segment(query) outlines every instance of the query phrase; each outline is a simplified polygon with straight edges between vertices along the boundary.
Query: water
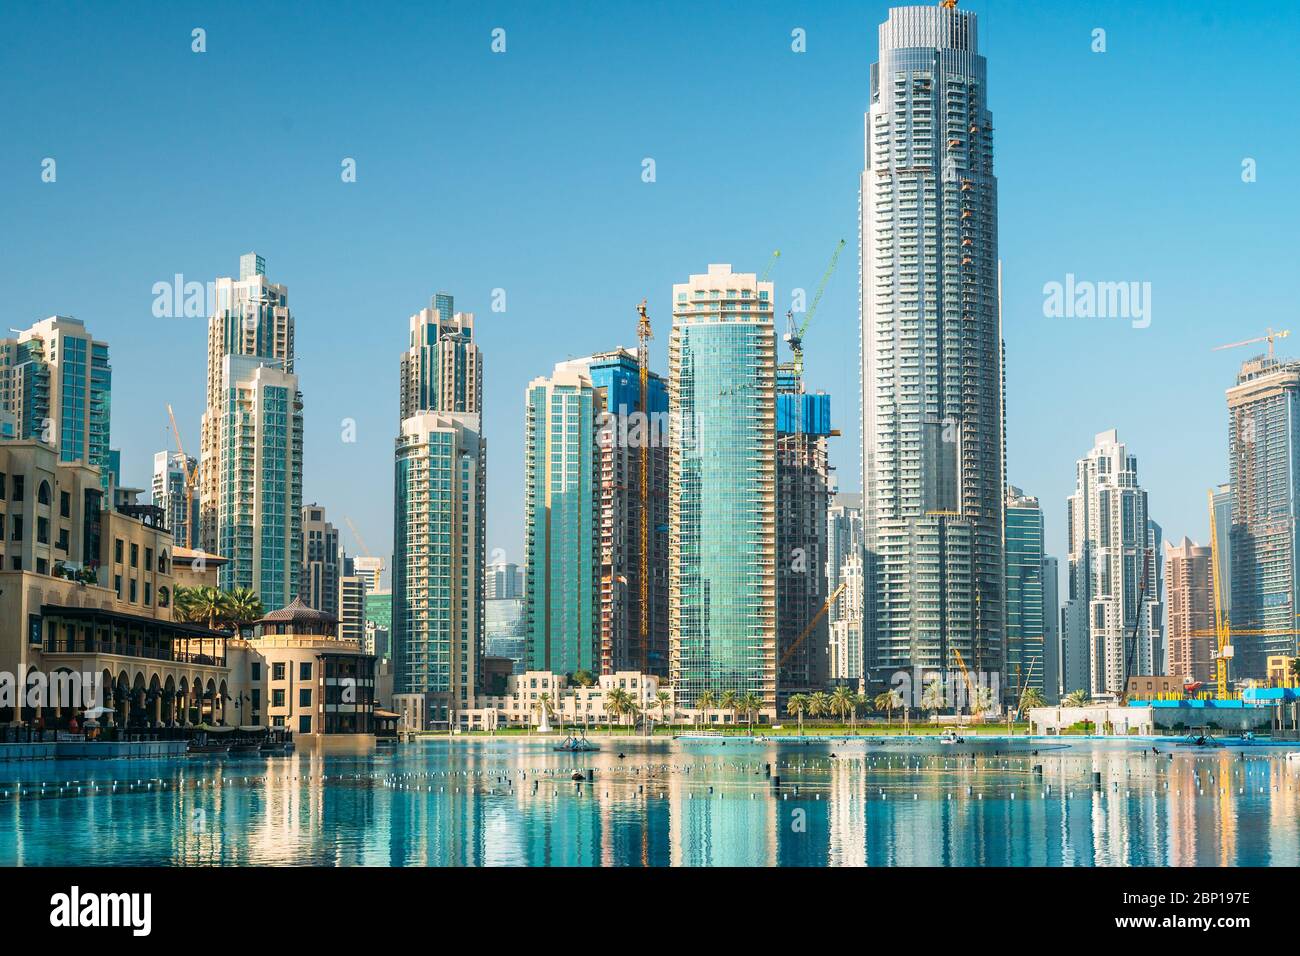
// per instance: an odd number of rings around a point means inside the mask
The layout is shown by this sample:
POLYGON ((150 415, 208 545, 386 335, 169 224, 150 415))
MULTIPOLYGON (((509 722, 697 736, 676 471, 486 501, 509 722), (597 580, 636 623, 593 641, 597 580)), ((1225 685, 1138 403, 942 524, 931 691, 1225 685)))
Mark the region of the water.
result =
POLYGON ((424 740, 387 753, 172 759, 165 761, 52 761, 0 765, 0 865, 568 865, 776 865, 1135 866, 1139 865, 1300 865, 1300 773, 1286 769, 1285 748, 1255 747, 1207 751, 1131 742, 1076 741, 1060 748, 992 755, 1004 743, 984 742, 978 757, 933 742, 880 745, 854 741, 603 742, 600 753, 556 754, 553 740, 424 740), (570 773, 593 768, 595 781, 575 784, 570 773), (766 762, 782 780, 778 791, 763 774, 766 762))

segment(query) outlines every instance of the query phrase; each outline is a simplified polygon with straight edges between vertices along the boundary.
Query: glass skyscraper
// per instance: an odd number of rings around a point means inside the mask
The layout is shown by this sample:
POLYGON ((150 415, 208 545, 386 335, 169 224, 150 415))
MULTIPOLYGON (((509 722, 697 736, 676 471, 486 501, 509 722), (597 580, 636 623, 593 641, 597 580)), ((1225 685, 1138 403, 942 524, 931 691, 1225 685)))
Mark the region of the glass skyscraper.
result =
POLYGON ((1044 692, 1047 666, 1045 639, 1047 628, 1045 603, 1043 514, 1037 498, 1024 495, 1019 488, 1009 487, 1006 502, 1005 532, 1006 588, 1006 666, 1002 700, 1015 705, 1026 687, 1044 692))
POLYGON ((1003 667, 1003 413, 997 234, 997 198, 985 58, 978 53, 976 16, 969 12, 935 5, 894 8, 879 29, 880 60, 872 66, 860 195, 860 232, 864 522, 866 542, 866 636, 876 683, 910 666, 947 670, 957 667, 956 651, 973 670, 994 674, 1003 667))
POLYGON ((702 691, 755 693, 771 715, 776 705, 775 346, 772 284, 733 270, 730 265, 710 265, 707 271, 673 287, 673 322, 669 345, 670 448, 669 511, 670 520, 669 593, 670 674, 679 707, 693 707, 702 691))
POLYGON ((207 406, 202 419, 200 470, 199 530, 202 549, 229 559, 218 571, 218 583, 222 589, 249 588, 257 593, 267 611, 285 607, 297 597, 302 555, 301 527, 303 444, 303 401, 294 370, 294 321, 287 303, 287 288, 266 279, 265 260, 254 252, 240 256, 240 279, 218 278, 215 284, 216 305, 208 327, 207 406))
POLYGON ((557 365, 551 377, 533 379, 526 390, 525 463, 526 669, 558 673, 599 672, 600 594, 599 479, 600 453, 597 438, 603 403, 581 361, 557 365))
POLYGON ((486 445, 481 426, 482 365, 473 334, 474 315, 455 312, 451 295, 439 292, 428 307, 410 317, 408 347, 401 357, 400 433, 395 446, 394 541, 391 583, 391 642, 396 693, 424 695, 429 722, 444 726, 457 721, 457 715, 476 706, 484 644, 484 571, 486 564, 486 445))

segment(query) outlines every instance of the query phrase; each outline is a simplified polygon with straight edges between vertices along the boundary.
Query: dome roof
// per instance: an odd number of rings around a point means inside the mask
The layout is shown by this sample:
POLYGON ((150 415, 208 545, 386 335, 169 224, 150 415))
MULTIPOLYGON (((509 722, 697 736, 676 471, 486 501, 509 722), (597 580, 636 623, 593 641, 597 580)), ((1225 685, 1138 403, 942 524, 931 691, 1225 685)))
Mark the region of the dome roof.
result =
POLYGON ((337 618, 324 612, 309 607, 298 597, 288 605, 268 614, 256 623, 261 624, 282 624, 301 625, 324 624, 337 624, 337 618))

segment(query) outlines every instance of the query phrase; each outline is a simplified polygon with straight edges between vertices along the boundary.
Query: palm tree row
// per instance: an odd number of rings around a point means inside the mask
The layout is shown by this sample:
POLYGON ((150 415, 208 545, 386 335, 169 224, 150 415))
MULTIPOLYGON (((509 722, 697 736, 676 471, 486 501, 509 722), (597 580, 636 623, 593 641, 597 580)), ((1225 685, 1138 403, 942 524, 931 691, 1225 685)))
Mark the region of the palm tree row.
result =
POLYGON ((211 586, 190 587, 176 586, 174 597, 174 609, 177 619, 183 622, 203 623, 213 630, 233 630, 241 634, 266 615, 265 610, 256 592, 247 588, 237 588, 227 592, 211 586))

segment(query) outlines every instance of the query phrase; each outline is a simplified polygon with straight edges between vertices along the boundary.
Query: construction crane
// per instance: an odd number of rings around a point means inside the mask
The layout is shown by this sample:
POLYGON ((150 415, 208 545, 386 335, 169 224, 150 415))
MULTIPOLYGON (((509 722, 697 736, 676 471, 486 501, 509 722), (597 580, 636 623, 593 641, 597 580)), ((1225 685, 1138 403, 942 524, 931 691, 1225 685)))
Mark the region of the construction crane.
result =
MULTIPOLYGON (((179 454, 182 460, 183 494, 185 504, 184 511, 184 539, 188 547, 193 550, 197 550, 198 542, 193 540, 190 532, 192 527, 194 483, 194 479, 197 472, 198 464, 197 458, 192 469, 189 465, 189 460, 184 451, 181 437, 171 405, 167 403, 167 411, 179 454)), ((174 536, 178 529, 173 529, 174 536)))
POLYGON ((1272 360, 1274 353, 1274 340, 1285 338, 1290 335, 1290 330, 1280 330, 1276 331, 1270 327, 1265 335, 1212 348, 1213 352, 1251 345, 1266 341, 1268 345, 1268 357, 1272 360))
POLYGON ((759 277, 759 281, 766 281, 777 260, 781 254, 780 250, 774 250, 769 260, 762 273, 759 277))
POLYGON ((792 309, 787 314, 788 329, 784 337, 794 357, 793 365, 795 376, 801 376, 803 368, 803 357, 802 340, 816 311, 827 284, 836 267, 841 252, 847 241, 841 238, 838 243, 816 291, 812 302, 807 311, 801 324, 796 327, 792 309))
POLYGON ((969 672, 963 657, 958 649, 954 647, 952 652, 956 659, 961 670, 968 692, 968 704, 972 718, 976 715, 977 702, 975 688, 971 680, 969 672))
POLYGON ((640 451, 639 485, 640 501, 639 541, 639 556, 640 560, 638 572, 640 596, 639 629, 642 673, 648 673, 649 565, 649 532, 650 518, 649 499, 650 417, 648 384, 649 376, 649 342, 652 337, 652 329, 647 310, 647 302, 644 297, 637 308, 638 318, 638 350, 640 410, 645 417, 645 441, 640 451))
POLYGON ((778 674, 789 658, 813 629, 821 618, 825 615, 847 586, 847 581, 841 583, 832 593, 802 631, 798 637, 785 652, 778 663, 777 668, 778 674))
POLYGON ((1122 704, 1127 699, 1127 681, 1133 669, 1132 658, 1137 650, 1142 611, 1146 599, 1148 587, 1148 573, 1151 565, 1153 550, 1148 548, 1143 550, 1143 567, 1136 610, 1134 617, 1131 638, 1125 640, 1122 650, 1122 668, 1120 686, 1117 691, 1117 698, 1122 704))
MULTIPOLYGON (((350 517, 345 515, 344 520, 361 549, 363 555, 368 558, 373 557, 365 541, 355 526, 350 517)), ((376 573, 377 580, 382 573, 383 567, 382 557, 378 562, 376 573)))

